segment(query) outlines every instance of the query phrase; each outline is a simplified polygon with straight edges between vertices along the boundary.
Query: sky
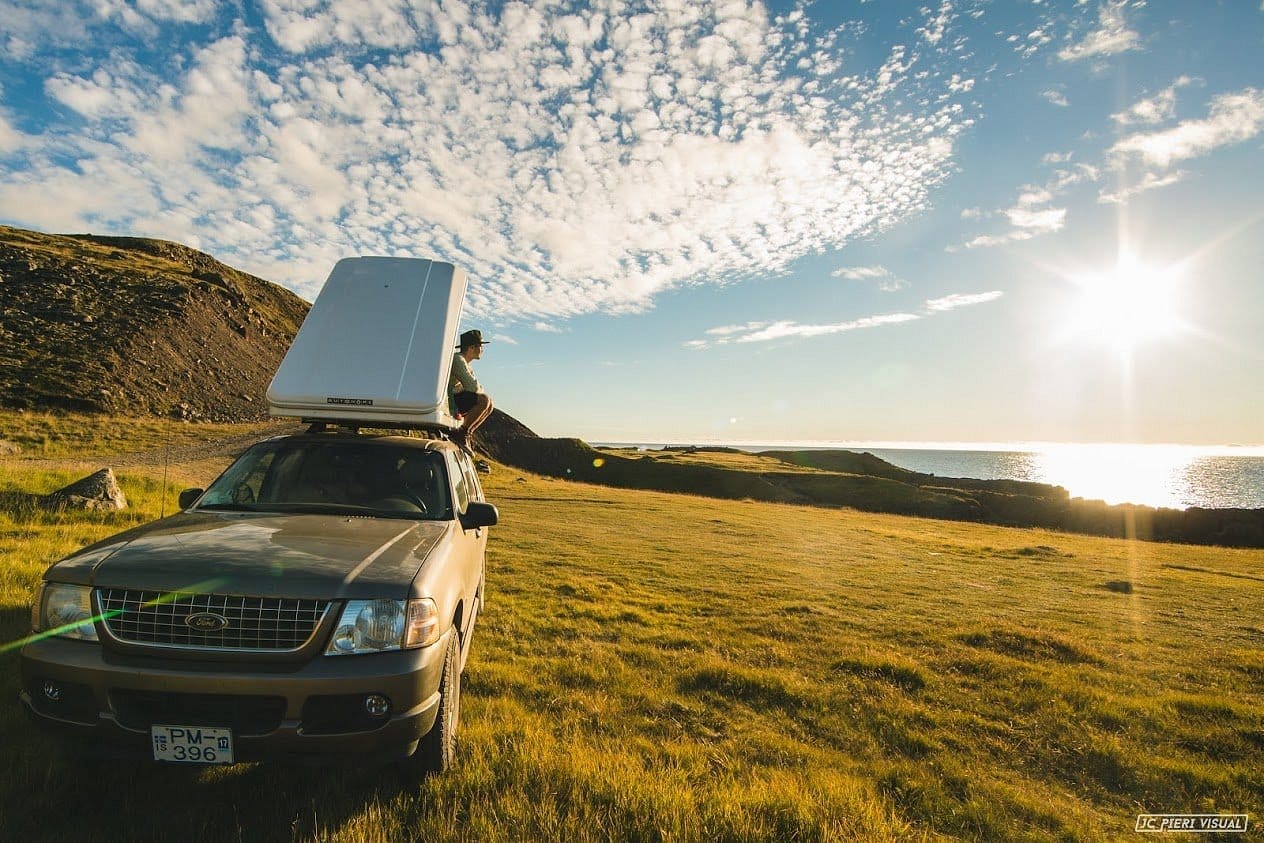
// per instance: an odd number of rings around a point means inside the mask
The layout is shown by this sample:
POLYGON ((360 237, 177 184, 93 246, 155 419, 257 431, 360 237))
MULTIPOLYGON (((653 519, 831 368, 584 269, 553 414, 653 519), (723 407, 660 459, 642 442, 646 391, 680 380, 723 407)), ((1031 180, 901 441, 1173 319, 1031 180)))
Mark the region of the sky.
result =
POLYGON ((759 2, 727 0, 477 2, 473 0, 0 0, 0 222, 51 232, 144 235, 182 242, 313 299, 338 258, 368 254, 438 258, 464 267, 471 277, 462 323, 492 338, 475 370, 498 406, 542 435, 580 437, 590 442, 1113 442, 1264 445, 1264 4, 1257 0, 759 2))

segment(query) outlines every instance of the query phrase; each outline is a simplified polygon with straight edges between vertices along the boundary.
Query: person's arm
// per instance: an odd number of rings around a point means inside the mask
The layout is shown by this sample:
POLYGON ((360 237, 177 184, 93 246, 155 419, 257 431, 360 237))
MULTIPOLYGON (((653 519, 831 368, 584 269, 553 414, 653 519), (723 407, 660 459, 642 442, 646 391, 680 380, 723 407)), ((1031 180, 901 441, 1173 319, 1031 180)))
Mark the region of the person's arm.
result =
POLYGON ((460 386, 460 390, 453 391, 466 391, 480 394, 482 390, 468 363, 463 356, 459 354, 454 355, 452 370, 452 379, 453 383, 460 386))

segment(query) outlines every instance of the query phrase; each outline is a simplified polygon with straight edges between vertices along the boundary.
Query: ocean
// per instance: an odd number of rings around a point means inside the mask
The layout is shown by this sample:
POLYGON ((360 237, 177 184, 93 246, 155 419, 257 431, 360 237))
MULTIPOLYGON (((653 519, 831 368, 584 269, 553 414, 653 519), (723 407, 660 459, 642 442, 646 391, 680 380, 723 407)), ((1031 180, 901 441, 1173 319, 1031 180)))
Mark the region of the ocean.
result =
POLYGON ((1062 486, 1074 497, 1182 509, 1190 507, 1217 508, 1264 508, 1264 454, 1252 448, 1249 453, 1233 453, 1229 450, 1170 446, 1124 445, 1053 445, 1034 450, 868 449, 871 453, 901 468, 943 476, 1026 480, 1062 486))
MULTIPOLYGON (((793 443, 779 444, 711 442, 753 452, 777 449, 836 449, 866 451, 897 466, 914 471, 945 477, 1024 480, 1062 486, 1074 497, 1170 508, 1264 508, 1264 447, 1062 444, 982 447, 969 445, 901 446, 894 443, 793 443)), ((659 449, 662 444, 639 446, 659 449)))

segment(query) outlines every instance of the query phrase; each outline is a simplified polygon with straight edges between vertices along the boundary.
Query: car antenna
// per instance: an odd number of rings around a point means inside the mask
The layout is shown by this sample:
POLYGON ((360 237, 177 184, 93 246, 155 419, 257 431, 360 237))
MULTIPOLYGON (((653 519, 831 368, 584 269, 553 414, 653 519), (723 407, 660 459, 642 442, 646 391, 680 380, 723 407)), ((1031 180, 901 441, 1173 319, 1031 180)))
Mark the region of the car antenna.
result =
POLYGON ((160 510, 160 519, 165 517, 165 505, 168 487, 168 472, 170 445, 170 431, 169 426, 165 426, 164 447, 163 474, 160 510))

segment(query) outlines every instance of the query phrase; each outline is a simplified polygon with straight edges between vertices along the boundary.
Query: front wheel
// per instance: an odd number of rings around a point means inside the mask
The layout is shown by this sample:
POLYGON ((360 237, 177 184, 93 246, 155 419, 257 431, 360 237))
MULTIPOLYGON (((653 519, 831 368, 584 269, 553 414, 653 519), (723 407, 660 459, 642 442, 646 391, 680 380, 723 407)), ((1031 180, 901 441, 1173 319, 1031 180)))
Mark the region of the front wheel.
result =
POLYGON ((459 632, 453 627, 445 653, 440 688, 440 703, 434 724, 430 730, 421 740, 413 755, 403 763, 409 771, 421 773, 440 773, 449 769, 454 762, 456 735, 459 722, 461 682, 461 658, 459 632))

